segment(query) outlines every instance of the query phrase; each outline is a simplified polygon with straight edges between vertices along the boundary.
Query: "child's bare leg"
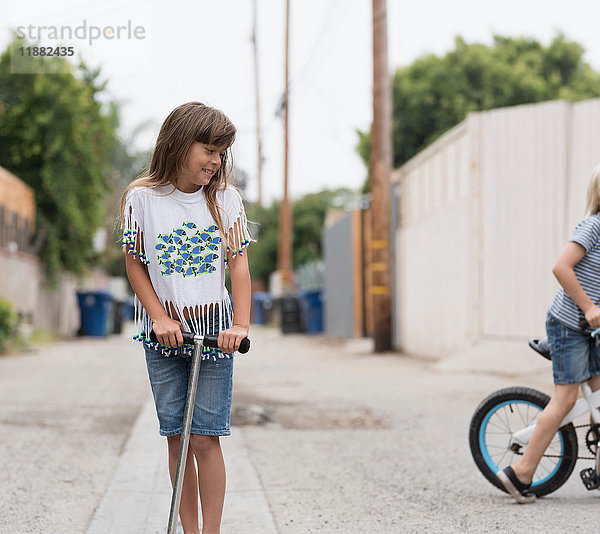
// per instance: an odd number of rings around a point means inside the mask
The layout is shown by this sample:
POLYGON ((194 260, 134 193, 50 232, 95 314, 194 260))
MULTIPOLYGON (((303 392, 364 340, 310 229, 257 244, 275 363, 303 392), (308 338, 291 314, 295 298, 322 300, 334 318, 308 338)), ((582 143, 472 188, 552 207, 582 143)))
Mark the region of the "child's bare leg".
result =
POLYGON ((198 464, 198 472, 200 499, 202 514, 202 534, 219 534, 225 494, 226 480, 225 466, 218 436, 201 435, 191 434, 190 444, 198 464))
POLYGON ((553 396, 539 417, 532 437, 525 450, 524 454, 518 462, 512 466, 516 476, 522 482, 526 484, 531 483, 533 475, 544 453, 560 426, 561 421, 572 408, 577 398, 578 388, 577 384, 562 385, 556 384, 553 396))
MULTIPOLYGON (((179 511, 182 526, 185 534, 199 534, 198 517, 198 496, 197 489, 198 481, 192 451, 188 449, 186 464, 179 511)), ((169 455, 169 469, 172 486, 174 485, 178 456, 180 439, 180 435, 167 436, 169 455)))
POLYGON ((596 375, 594 376, 588 380, 588 384, 590 387, 592 391, 597 391, 600 387, 600 375, 596 375))

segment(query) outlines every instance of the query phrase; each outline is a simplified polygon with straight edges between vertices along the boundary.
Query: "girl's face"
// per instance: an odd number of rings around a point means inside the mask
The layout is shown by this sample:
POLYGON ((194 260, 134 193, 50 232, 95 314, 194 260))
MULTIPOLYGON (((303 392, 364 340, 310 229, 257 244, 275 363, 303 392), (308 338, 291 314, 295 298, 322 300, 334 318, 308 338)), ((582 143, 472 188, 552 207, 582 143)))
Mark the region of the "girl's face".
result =
POLYGON ((208 145, 198 142, 193 142, 190 148, 186 159, 185 166, 186 171, 177 178, 176 188, 183 192, 190 193, 196 192, 201 186, 207 185, 212 177, 219 169, 227 147, 223 146, 208 145))

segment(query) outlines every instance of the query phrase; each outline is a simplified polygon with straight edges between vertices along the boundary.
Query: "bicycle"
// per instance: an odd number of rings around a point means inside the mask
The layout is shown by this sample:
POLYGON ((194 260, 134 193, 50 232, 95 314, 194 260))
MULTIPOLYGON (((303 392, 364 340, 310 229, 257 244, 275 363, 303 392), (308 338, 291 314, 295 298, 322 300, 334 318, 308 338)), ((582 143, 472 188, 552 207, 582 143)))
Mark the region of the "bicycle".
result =
MULTIPOLYGON (((483 400, 472 415, 469 431, 469 440, 472 456, 478 468, 486 479, 499 489, 507 492, 495 474, 499 471, 516 462, 518 456, 522 455, 533 433, 537 418, 551 398, 547 395, 530 387, 508 387, 496 391, 483 400)), ((600 489, 600 389, 593 393, 586 382, 581 385, 582 397, 577 400, 573 408, 562 421, 559 430, 546 450, 534 474, 530 490, 539 497, 555 491, 566 482, 574 470, 577 460, 594 460, 594 466, 581 470, 580 475, 587 490, 600 489), (585 444, 590 455, 580 455, 577 430, 586 429, 585 444), (575 421, 589 413, 591 418, 590 423, 574 426, 575 421)), ((528 346, 550 361, 550 351, 547 339, 530 339, 528 346)), ((590 335, 590 343, 600 344, 600 328, 593 331, 586 330, 590 335)))

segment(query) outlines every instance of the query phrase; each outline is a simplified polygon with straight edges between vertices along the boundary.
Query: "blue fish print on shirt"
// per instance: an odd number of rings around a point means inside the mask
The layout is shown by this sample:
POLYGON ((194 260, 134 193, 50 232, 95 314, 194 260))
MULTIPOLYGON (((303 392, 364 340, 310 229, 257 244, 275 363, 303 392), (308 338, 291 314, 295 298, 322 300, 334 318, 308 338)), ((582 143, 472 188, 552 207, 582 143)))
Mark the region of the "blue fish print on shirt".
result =
POLYGON ((211 225, 201 230, 193 221, 184 221, 180 227, 175 228, 168 234, 159 234, 155 246, 159 264, 162 268, 160 272, 164 276, 170 276, 174 274, 179 274, 184 277, 188 277, 209 274, 217 270, 216 262, 220 257, 218 253, 222 242, 217 225, 211 225), (206 250, 211 251, 202 257, 202 252, 206 250))

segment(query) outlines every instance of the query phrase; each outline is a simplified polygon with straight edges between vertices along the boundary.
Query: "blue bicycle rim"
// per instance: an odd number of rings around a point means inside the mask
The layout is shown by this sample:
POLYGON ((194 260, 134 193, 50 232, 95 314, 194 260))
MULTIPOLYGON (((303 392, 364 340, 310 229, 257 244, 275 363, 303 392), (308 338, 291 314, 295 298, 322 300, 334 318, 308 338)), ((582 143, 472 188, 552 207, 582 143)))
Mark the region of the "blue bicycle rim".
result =
MULTIPOLYGON (((485 433, 489 420, 493 414, 506 405, 519 403, 522 404, 526 404, 542 411, 542 410, 539 406, 527 401, 521 400, 510 400, 497 405, 494 409, 487 413, 481 425, 479 433, 479 447, 485 461, 488 466, 493 473, 498 472, 499 468, 492 459, 487 449, 485 441, 485 433)), ((545 478, 536 481, 532 483, 532 487, 540 485, 546 482, 554 476, 562 463, 562 458, 560 458, 552 472, 548 474, 545 478)), ((560 442, 560 454, 564 454, 564 444, 562 435, 559 431, 558 435, 560 442)))

